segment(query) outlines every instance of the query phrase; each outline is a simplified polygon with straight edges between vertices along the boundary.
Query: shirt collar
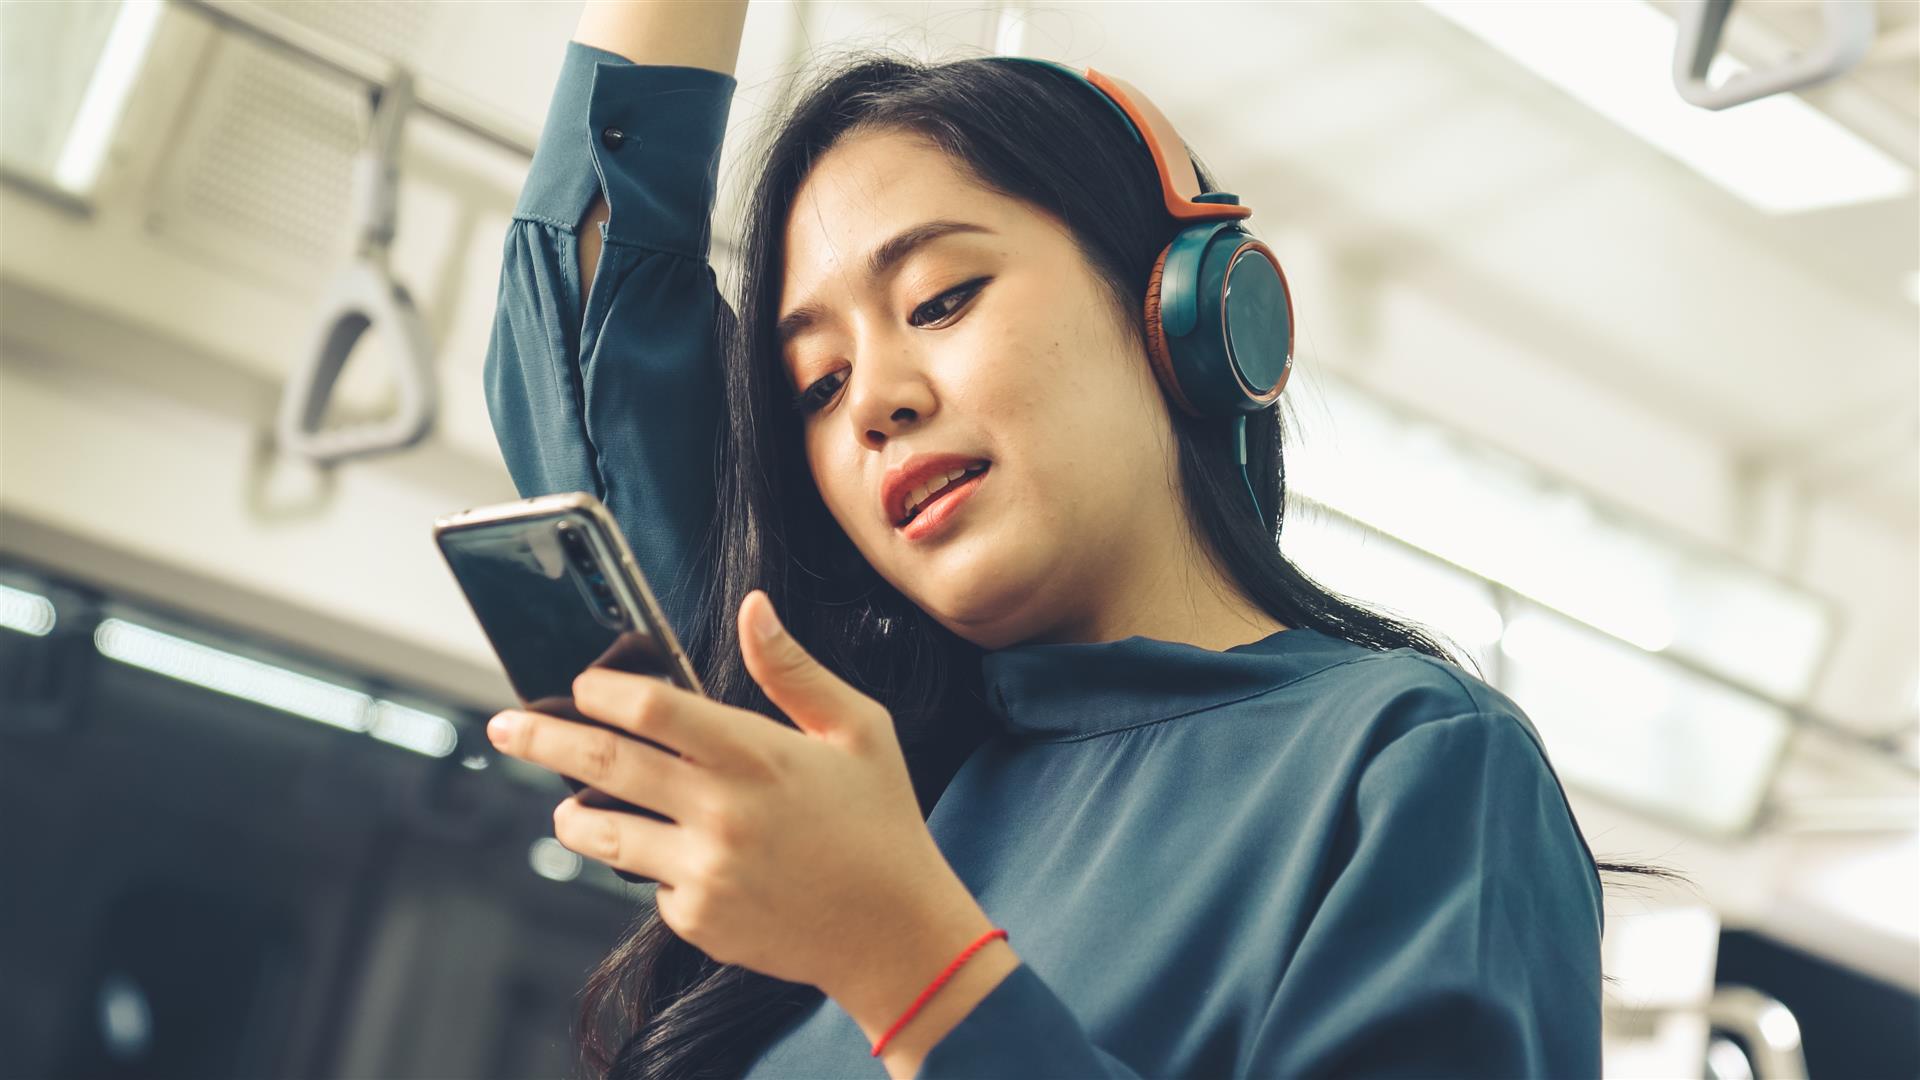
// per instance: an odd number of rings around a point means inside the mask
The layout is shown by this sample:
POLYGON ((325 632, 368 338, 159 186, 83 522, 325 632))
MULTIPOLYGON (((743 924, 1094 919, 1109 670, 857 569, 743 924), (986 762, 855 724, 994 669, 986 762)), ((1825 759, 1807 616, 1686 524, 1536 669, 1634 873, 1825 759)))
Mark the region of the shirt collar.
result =
POLYGON ((1354 657, 1357 645, 1306 627, 1295 627, 1222 651, 1139 636, 1109 642, 1021 644, 985 653, 982 672, 988 703, 1004 729, 1020 738, 1064 742, 1175 718, 1257 695, 1354 657))

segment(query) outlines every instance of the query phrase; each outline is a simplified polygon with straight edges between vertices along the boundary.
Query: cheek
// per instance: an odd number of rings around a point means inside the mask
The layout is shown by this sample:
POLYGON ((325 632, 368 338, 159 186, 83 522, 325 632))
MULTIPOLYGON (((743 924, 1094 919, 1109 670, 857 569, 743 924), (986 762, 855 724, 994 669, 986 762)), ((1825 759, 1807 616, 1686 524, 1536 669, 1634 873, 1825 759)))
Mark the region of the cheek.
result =
POLYGON ((1146 359, 1115 340, 1113 330, 1087 312, 1087 303, 1074 297, 1059 297, 1029 318, 1009 319, 981 352, 970 410, 991 428, 1005 429, 1009 439, 1076 442, 1110 440, 1117 432, 1129 430, 1139 407, 1139 382, 1146 359))
POLYGON ((1099 506, 1134 497, 1141 477, 1160 475, 1172 440, 1167 406, 1143 352, 1131 348, 1106 324, 1083 318, 1070 325, 1041 326, 1035 339, 1009 347, 1006 366, 995 365, 990 392, 982 398, 979 413, 1003 455, 1017 462, 1035 494, 1064 512, 1083 503, 1099 506))
POLYGON ((817 491, 830 514, 851 539, 859 541, 872 531, 877 518, 867 502, 878 497, 863 490, 860 472, 856 461, 850 459, 847 452, 830 446, 826 437, 817 431, 808 436, 807 458, 817 491))

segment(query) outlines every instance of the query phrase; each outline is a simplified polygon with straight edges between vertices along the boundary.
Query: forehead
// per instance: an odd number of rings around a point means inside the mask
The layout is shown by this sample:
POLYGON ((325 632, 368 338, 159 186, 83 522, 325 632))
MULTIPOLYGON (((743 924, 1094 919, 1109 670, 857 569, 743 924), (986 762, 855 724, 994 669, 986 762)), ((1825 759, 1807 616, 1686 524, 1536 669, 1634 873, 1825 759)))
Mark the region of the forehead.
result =
POLYGON ((784 293, 789 297, 813 295, 820 280, 845 272, 855 276, 868 251, 905 227, 936 218, 957 218, 981 223, 999 231, 1021 212, 1021 204, 983 186, 957 162, 924 136, 896 130, 875 130, 847 136, 819 158, 798 191, 785 230, 786 268, 784 293))

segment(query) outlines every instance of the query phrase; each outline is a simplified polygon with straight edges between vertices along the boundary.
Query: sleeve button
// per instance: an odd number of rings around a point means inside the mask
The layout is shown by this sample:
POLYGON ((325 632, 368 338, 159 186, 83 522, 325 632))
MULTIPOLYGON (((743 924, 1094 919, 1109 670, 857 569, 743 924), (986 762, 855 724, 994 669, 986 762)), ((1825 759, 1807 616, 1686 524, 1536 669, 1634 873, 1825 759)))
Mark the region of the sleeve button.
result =
POLYGON ((618 149, 623 143, 625 139, 625 134, 620 128, 613 126, 608 126, 601 133, 601 142, 609 149, 618 149))

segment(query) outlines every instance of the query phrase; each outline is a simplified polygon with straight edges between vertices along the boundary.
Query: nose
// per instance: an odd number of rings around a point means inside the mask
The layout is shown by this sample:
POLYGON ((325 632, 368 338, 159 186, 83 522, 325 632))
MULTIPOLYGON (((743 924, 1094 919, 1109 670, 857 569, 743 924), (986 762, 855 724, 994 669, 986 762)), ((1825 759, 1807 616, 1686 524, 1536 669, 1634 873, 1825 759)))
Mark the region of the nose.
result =
POLYGON ((924 365, 912 349, 897 342, 871 344, 861 350, 862 359, 850 370, 846 387, 848 414, 864 447, 875 450, 883 448, 887 440, 924 422, 937 408, 934 391, 924 365))

